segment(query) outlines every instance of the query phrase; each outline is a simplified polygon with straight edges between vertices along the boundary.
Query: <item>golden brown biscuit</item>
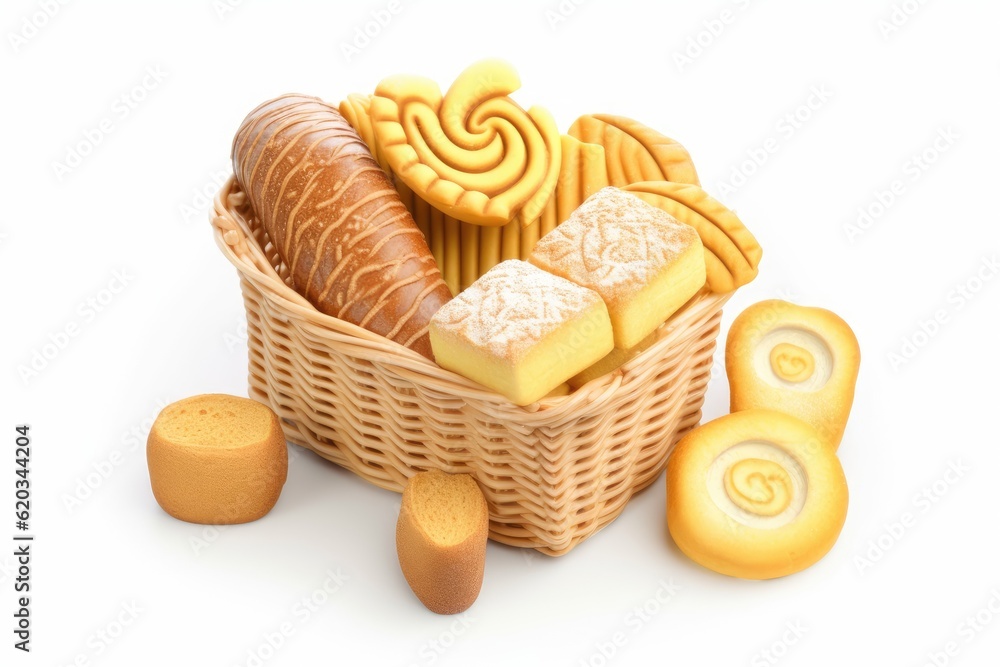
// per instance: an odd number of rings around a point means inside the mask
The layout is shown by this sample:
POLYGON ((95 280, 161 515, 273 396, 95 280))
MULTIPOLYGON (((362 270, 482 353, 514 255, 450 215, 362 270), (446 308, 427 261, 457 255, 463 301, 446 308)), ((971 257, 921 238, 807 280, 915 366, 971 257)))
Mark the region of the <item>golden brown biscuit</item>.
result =
POLYGON ((488 508, 484 496, 473 478, 466 474, 450 475, 438 470, 429 470, 412 476, 404 489, 396 531, 397 554, 404 577, 419 600, 431 611, 441 614, 454 614, 468 609, 478 597, 483 580, 488 532, 488 508))
POLYGON ((189 522, 207 524, 235 524, 253 521, 267 514, 276 502, 287 476, 287 449, 278 418, 270 408, 254 400, 219 394, 192 396, 166 406, 156 418, 148 436, 147 459, 152 490, 159 505, 171 516, 189 522))
POLYGON ((786 414, 765 410, 749 410, 720 417, 689 432, 677 445, 667 464, 667 520, 670 533, 680 550, 699 564, 723 574, 750 579, 769 579, 799 572, 821 559, 835 544, 846 518, 848 494, 845 476, 832 444, 808 424, 786 414))
POLYGON ((726 366, 730 384, 731 411, 735 412, 752 408, 765 408, 785 412, 809 423, 837 448, 841 442, 853 401, 860 362, 860 349, 857 339, 848 324, 837 315, 825 309, 800 306, 779 300, 767 300, 750 306, 734 320, 727 337, 726 366))

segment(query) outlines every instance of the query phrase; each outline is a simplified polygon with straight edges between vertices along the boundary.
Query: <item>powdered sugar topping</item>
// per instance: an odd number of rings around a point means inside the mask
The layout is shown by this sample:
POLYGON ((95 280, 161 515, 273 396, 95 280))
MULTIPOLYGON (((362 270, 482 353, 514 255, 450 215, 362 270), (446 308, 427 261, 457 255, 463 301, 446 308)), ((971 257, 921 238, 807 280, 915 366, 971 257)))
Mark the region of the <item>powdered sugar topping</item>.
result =
POLYGON ((507 260, 493 267, 459 295, 439 309, 433 319, 434 324, 442 330, 465 339, 474 345, 489 349, 493 354, 510 359, 517 359, 534 344, 567 322, 585 315, 601 298, 598 294, 520 260, 507 260))
POLYGON ((531 256, 542 265, 557 271, 577 283, 590 286, 607 296, 631 294, 641 289, 697 239, 697 233, 693 228, 678 221, 666 212, 651 205, 631 194, 614 187, 606 187, 595 193, 573 212, 567 220, 540 239, 531 256))

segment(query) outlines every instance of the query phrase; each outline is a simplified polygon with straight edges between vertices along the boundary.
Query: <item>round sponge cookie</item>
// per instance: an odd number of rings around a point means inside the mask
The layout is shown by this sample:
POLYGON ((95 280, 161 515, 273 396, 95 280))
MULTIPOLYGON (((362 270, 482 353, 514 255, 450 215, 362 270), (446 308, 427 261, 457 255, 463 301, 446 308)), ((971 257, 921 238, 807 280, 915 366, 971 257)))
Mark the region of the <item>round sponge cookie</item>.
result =
POLYGON ((147 442, 147 460, 152 490, 159 505, 171 516, 189 522, 205 524, 235 524, 253 521, 267 514, 276 502, 286 479, 288 459, 287 449, 278 418, 270 408, 254 400, 221 394, 208 394, 190 397, 166 406, 153 423, 147 442))
POLYGON ((821 308, 801 306, 780 300, 765 300, 750 306, 735 319, 729 331, 726 348, 726 368, 731 396, 730 411, 735 412, 751 408, 773 409, 793 415, 811 424, 837 448, 841 443, 854 398, 860 363, 860 345, 849 325, 835 313, 821 308))
POLYGON ((438 470, 429 470, 413 475, 404 489, 396 531, 397 552, 401 569, 413 592, 428 609, 439 614, 454 614, 468 609, 477 598, 483 581, 489 522, 487 503, 475 480, 468 474, 448 474, 438 470))
POLYGON ((669 532, 682 552, 703 566, 726 575, 750 579, 769 579, 799 572, 821 559, 837 540, 847 516, 848 495, 845 476, 832 444, 811 426, 795 417, 769 410, 752 409, 723 416, 688 433, 677 445, 667 465, 667 517, 669 532))

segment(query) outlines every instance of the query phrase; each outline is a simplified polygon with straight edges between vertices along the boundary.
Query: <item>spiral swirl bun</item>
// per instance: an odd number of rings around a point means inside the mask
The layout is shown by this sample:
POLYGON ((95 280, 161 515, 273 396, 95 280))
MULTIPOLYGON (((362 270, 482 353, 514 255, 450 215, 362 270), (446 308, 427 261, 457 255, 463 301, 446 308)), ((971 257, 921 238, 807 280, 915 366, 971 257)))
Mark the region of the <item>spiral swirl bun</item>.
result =
POLYGON ((394 76, 380 82, 370 102, 371 120, 378 154, 383 157, 394 174, 415 192, 420 192, 431 205, 460 221, 496 227, 508 223, 518 216, 525 222, 538 218, 553 192, 560 167, 560 134, 549 112, 535 106, 526 111, 507 96, 521 86, 517 74, 508 63, 488 59, 472 65, 458 77, 444 97, 433 80, 411 76, 394 76))
POLYGON ((723 416, 692 431, 679 442, 667 465, 667 515, 669 531, 680 549, 698 563, 723 574, 752 579, 774 578, 800 571, 822 558, 834 544, 846 519, 848 496, 844 474, 832 444, 806 423, 788 415, 768 410, 748 410, 723 416))

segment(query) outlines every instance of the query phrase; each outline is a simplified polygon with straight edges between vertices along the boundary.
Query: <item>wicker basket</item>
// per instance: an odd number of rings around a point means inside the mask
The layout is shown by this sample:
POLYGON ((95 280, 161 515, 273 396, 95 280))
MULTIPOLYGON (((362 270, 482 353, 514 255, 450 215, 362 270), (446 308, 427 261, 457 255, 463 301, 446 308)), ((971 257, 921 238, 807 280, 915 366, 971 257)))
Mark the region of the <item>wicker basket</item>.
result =
POLYGON ((212 219, 217 244, 238 270, 247 313, 250 396, 272 407, 282 419, 287 439, 341 465, 380 487, 401 491, 410 475, 428 468, 473 475, 488 499, 491 539, 553 555, 563 555, 616 517, 633 495, 657 478, 675 441, 699 422, 723 306, 730 294, 699 293, 660 329, 660 340, 620 370, 593 381, 567 396, 548 398, 523 408, 465 378, 443 369, 414 352, 357 326, 320 313, 288 285, 288 274, 232 178, 216 196, 212 219))

